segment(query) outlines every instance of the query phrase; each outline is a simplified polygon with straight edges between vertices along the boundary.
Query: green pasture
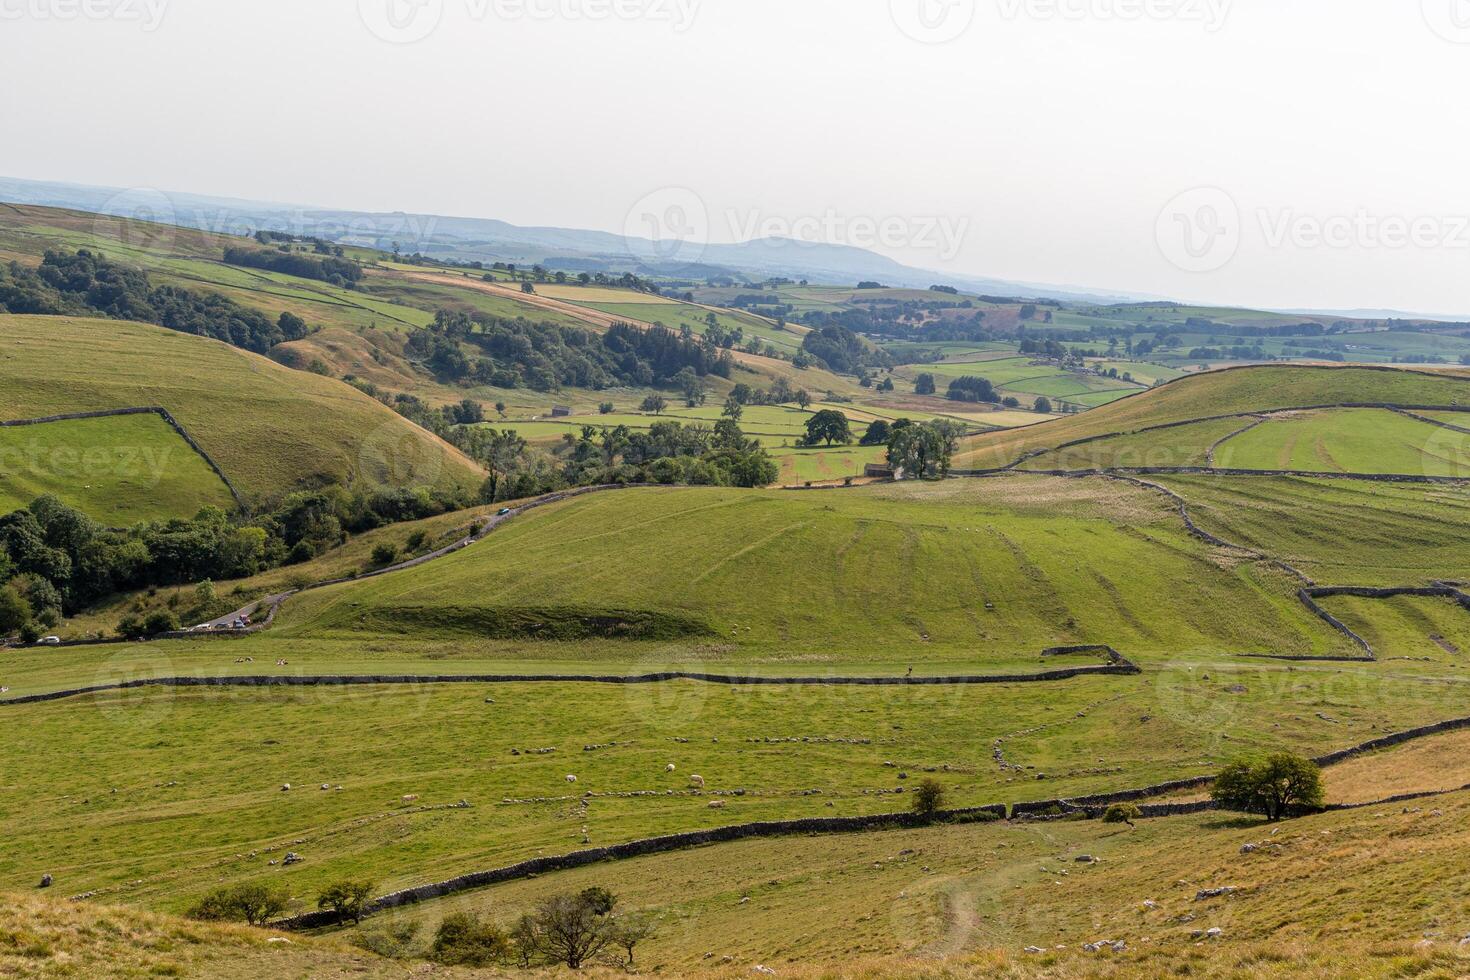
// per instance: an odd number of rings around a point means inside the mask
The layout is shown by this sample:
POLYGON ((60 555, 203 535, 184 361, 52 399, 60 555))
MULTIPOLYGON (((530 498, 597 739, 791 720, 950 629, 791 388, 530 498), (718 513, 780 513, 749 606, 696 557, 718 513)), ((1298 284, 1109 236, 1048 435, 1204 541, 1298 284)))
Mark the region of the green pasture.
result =
POLYGON ((1 710, 12 734, 0 820, 9 847, 0 856, 0 887, 29 888, 44 870, 69 894, 94 891, 93 899, 177 910, 222 881, 275 880, 304 896, 343 875, 370 877, 385 891, 529 858, 664 833, 763 819, 890 812, 906 808, 905 792, 922 774, 942 781, 956 806, 1072 795, 1211 772, 1239 752, 1281 745, 1321 753, 1379 733, 1463 714, 1461 685, 1372 667, 1344 673, 1205 661, 1131 678, 1096 677, 1055 684, 959 688, 725 687, 684 682, 648 687, 513 684, 299 689, 145 689, 1 710), (391 733, 391 758, 362 749, 391 733), (991 758, 996 739, 1003 743, 1008 770, 991 758), (705 777, 705 793, 690 791, 692 774, 705 777), (288 850, 303 857, 299 865, 280 865, 288 850))
POLYGON ((1196 523, 1222 538, 1263 551, 1298 568, 1322 584, 1384 587, 1429 584, 1436 580, 1464 578, 1470 546, 1470 485, 1431 486, 1313 478, 1196 476, 1152 476, 1148 478, 1184 496, 1196 523))
POLYGON ((1280 469, 1349 473, 1381 473, 1436 476, 1470 476, 1470 434, 1457 432, 1384 410, 1332 410, 1274 418, 1227 440, 1217 451, 1216 462, 1219 467, 1250 469, 1280 469))
POLYGON ((1018 431, 991 433, 971 441, 956 459, 957 465, 978 468, 1008 465, 1025 453, 1091 437, 1132 432, 1161 424, 1194 420, 1222 415, 1354 403, 1448 406, 1470 403, 1470 378, 1384 368, 1290 366, 1269 365, 1196 374, 1079 415, 1018 431))
POLYGON ((227 487, 201 457, 160 417, 149 414, 63 421, 12 428, 0 428, 0 513, 22 508, 40 496, 52 494, 100 523, 111 526, 127 526, 138 522, 191 517, 206 505, 232 511, 237 506, 227 487))
POLYGON ((1269 567, 1221 561, 1213 550, 1190 538, 1161 494, 1117 483, 1020 476, 1006 479, 799 493, 694 489, 638 490, 588 496, 536 511, 500 530, 480 546, 409 572, 304 594, 286 605, 279 629, 285 638, 479 636, 501 639, 643 637, 689 651, 713 649, 747 663, 813 655, 913 662, 964 652, 980 664, 993 655, 1016 656, 1059 644, 1107 643, 1136 655, 1172 655, 1181 650, 1326 652, 1342 642, 1299 606, 1289 579, 1269 567))
POLYGON ((150 406, 165 407, 195 438, 248 498, 265 501, 298 487, 333 482, 368 485, 460 484, 478 487, 481 476, 465 457, 381 404, 341 382, 288 368, 225 344, 155 326, 118 321, 54 317, 0 316, 0 399, 11 418, 28 418, 103 409, 150 406))

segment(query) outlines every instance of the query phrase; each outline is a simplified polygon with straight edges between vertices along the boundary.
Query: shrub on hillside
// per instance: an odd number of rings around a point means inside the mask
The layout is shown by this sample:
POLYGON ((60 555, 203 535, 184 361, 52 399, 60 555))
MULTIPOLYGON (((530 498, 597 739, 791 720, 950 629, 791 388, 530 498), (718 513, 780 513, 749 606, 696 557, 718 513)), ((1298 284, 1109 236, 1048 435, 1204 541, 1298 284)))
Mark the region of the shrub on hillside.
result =
POLYGON ((1222 808, 1263 815, 1273 822, 1298 813, 1320 809, 1325 799, 1320 767, 1309 759, 1290 753, 1277 753, 1260 760, 1239 760, 1228 765, 1217 777, 1212 789, 1212 797, 1222 808))
POLYGON ((159 610, 152 613, 144 620, 143 625, 144 635, 153 636, 178 631, 181 625, 176 614, 169 610, 159 610))
POLYGON ((209 921, 244 921, 252 925, 259 925, 281 914, 289 905, 289 895, 284 887, 269 883, 241 883, 216 889, 205 896, 190 910, 189 915, 194 918, 209 921))
POLYGON ((494 924, 484 923, 471 913, 459 912, 447 915, 438 928, 430 950, 431 958, 444 965, 476 967, 488 967, 507 962, 512 954, 513 948, 509 936, 494 924))
POLYGON ((339 922, 350 920, 355 924, 361 921, 367 903, 375 886, 374 882, 361 880, 342 880, 331 885, 322 892, 318 899, 317 906, 319 910, 332 912, 339 922))
POLYGON ((926 778, 918 784, 913 793, 911 804, 912 812, 922 820, 933 821, 943 809, 946 801, 946 793, 942 785, 932 778, 926 778))
POLYGON ((1115 824, 1124 823, 1131 827, 1135 826, 1134 822, 1142 817, 1142 812, 1137 805, 1130 803, 1118 803, 1107 807, 1102 821, 1106 824, 1115 824))
POLYGON ((372 552, 372 564, 379 567, 391 565, 398 559, 399 553, 398 547, 392 543, 385 542, 375 546, 372 552))

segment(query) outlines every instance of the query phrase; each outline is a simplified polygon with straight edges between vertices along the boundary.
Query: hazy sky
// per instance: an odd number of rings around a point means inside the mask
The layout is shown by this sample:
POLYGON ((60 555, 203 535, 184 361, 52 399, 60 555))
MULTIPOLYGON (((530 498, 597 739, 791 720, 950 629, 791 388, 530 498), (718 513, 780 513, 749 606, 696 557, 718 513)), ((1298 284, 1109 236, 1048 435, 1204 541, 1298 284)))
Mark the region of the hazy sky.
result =
POLYGON ((784 231, 869 246, 915 265, 998 277, 1281 308, 1388 308, 1470 316, 1470 138, 1461 109, 1470 86, 1470 0, 0 0, 1 174, 366 209, 423 211, 622 232, 642 201, 696 201, 713 240, 784 231))

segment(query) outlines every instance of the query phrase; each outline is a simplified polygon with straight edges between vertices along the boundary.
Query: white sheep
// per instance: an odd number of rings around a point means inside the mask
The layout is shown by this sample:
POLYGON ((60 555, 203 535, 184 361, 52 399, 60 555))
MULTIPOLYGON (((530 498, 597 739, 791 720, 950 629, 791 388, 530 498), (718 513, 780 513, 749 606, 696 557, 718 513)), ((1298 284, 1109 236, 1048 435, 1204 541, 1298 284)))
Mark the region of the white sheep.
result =
POLYGON ((576 776, 570 774, 566 776, 566 782, 570 784, 574 784, 578 781, 576 776))
POLYGON ((671 773, 675 772, 676 768, 675 764, 671 763, 666 766, 665 773, 671 773))
POLYGON ((705 785, 705 779, 701 776, 696 774, 690 776, 690 785, 697 788, 703 789, 705 785))
POLYGON ((711 809, 721 809, 725 808, 726 804, 724 800, 716 800, 711 802, 707 805, 711 809))

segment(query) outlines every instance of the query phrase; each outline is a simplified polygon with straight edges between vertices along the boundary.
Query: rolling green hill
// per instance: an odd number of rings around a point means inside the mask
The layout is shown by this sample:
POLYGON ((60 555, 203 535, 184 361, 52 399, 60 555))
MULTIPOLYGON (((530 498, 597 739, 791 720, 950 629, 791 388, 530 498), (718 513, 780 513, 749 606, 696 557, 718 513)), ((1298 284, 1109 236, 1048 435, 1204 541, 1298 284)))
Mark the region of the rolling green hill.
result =
POLYGON ((0 513, 16 510, 45 494, 55 495, 97 520, 114 527, 196 513, 201 507, 214 506, 228 511, 237 505, 227 486, 200 456, 160 416, 148 414, 49 422, 41 425, 0 428, 0 513))
POLYGON ((1106 643, 1133 654, 1165 656, 1179 650, 1324 652, 1338 642, 1297 603, 1291 581, 1278 570, 1225 560, 1189 535, 1162 494, 1123 484, 1019 476, 1002 480, 899 485, 811 494, 709 490, 640 490, 587 497, 533 512, 468 551, 405 573, 305 594, 286 606, 284 635, 295 637, 383 636, 571 640, 638 638, 720 651, 720 657, 777 661, 799 656, 916 662, 959 657, 981 662, 1028 656, 1055 644, 1106 643))
MULTIPOLYGON (((956 466, 980 469, 1007 466, 1024 455, 1084 439, 1137 432, 1153 426, 1255 412, 1345 404, 1380 404, 1454 407, 1470 405, 1470 375, 1456 372, 1432 373, 1383 368, 1291 366, 1269 365, 1234 369, 1189 376, 1086 413, 1016 431, 985 434, 968 441, 956 459, 956 466)), ((1157 436, 1167 446, 1175 437, 1165 431, 1157 436)), ((1189 448, 1197 448, 1202 441, 1197 437, 1188 440, 1189 448)), ((1158 445, 1151 438, 1144 443, 1158 445)))
MULTIPOLYGON (((251 502, 264 502, 296 489, 334 482, 364 486, 460 485, 478 487, 480 471, 459 452, 342 382, 288 368, 222 343, 143 324, 62 317, 0 316, 0 398, 10 419, 152 405, 166 409, 186 428, 251 502)), ((122 432, 95 425, 88 427, 88 444, 111 452, 122 432)))

